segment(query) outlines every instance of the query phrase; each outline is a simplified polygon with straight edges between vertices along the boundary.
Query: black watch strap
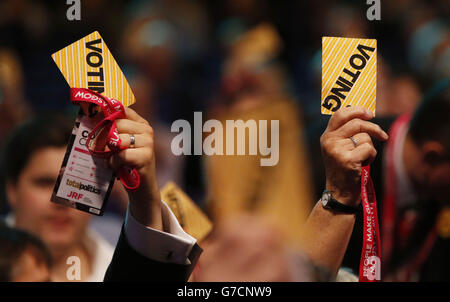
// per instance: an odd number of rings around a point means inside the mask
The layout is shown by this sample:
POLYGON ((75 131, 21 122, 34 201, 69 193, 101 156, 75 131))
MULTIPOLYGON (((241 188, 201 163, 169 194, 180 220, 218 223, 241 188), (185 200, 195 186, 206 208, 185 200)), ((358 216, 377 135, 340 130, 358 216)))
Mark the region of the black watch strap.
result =
POLYGON ((351 206, 343 204, 338 201, 332 197, 331 192, 327 190, 324 190, 322 198, 322 203, 323 207, 327 209, 331 210, 335 212, 350 214, 355 214, 359 212, 362 208, 361 202, 358 206, 351 206), (326 202, 323 202, 324 197, 325 199, 326 197, 326 202))

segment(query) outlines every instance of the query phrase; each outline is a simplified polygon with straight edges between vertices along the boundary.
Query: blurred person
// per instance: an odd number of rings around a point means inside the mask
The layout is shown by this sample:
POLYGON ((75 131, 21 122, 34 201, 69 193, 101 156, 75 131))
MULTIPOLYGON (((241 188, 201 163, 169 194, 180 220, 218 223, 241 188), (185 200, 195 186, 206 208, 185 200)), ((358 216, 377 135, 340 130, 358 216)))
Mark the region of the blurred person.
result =
POLYGON ((6 226, 0 225, 0 282, 43 282, 50 281, 50 274, 52 262, 50 253, 42 241, 36 237, 24 231, 6 226))
MULTIPOLYGON (((449 140, 450 136, 449 120, 450 110, 450 80, 446 79, 439 82, 425 94, 415 111, 392 117, 381 117, 373 120, 391 135, 386 144, 378 143, 374 144, 379 155, 370 167, 377 197, 380 221, 382 260, 382 279, 398 281, 440 281, 449 280, 447 273, 450 263, 447 255, 450 251, 450 238, 448 230, 450 182, 449 140)), ((362 214, 357 217, 355 228, 343 264, 358 272, 363 234, 363 219, 362 214)), ((316 141, 318 134, 309 137, 310 153, 314 167, 314 178, 316 182, 316 196, 320 195, 323 188, 322 178, 325 168, 315 154, 321 149, 316 141)))
POLYGON ((406 114, 397 118, 390 128, 391 138, 385 147, 383 175, 385 179, 383 205, 382 227, 384 238, 381 243, 385 260, 385 275, 392 280, 409 281, 439 281, 450 280, 447 273, 450 263, 448 256, 450 249, 450 235, 446 230, 449 222, 448 218, 450 186, 450 125, 448 117, 450 113, 450 79, 446 79, 435 85, 424 97, 421 103, 413 114, 406 114))
MULTIPOLYGON (((2 155, 2 183, 13 212, 6 220, 9 224, 39 237, 46 245, 51 253, 53 264, 50 271, 49 281, 67 281, 67 257, 76 256, 80 259, 80 269, 81 281, 100 281, 104 279, 108 266, 111 266, 105 280, 119 278, 128 272, 129 267, 123 270, 115 268, 122 263, 124 256, 132 261, 141 259, 135 255, 150 255, 162 258, 166 272, 159 274, 145 272, 158 280, 181 278, 165 266, 168 260, 181 261, 179 252, 165 252, 164 238, 159 240, 158 236, 162 236, 161 231, 147 230, 146 225, 176 233, 167 235, 170 240, 179 233, 184 232, 167 206, 160 201, 160 195, 156 181, 153 142, 153 131, 149 124, 132 109, 126 108, 127 119, 116 120, 116 124, 123 143, 130 145, 130 131, 136 135, 136 145, 131 149, 123 150, 110 158, 109 164, 114 169, 124 166, 137 168, 142 179, 139 189, 128 192, 129 203, 126 218, 113 260, 113 247, 89 227, 90 214, 50 202, 50 197, 64 157, 67 142, 72 130, 73 122, 62 116, 55 114, 36 117, 22 125, 10 135, 2 155), (155 240, 149 249, 146 243, 150 240, 155 240), (162 216, 170 219, 166 219, 162 225, 162 216)), ((40 268, 30 268, 28 277, 38 273, 40 268)), ((28 255, 24 261, 30 261, 28 255)), ((182 272, 183 279, 186 273, 182 272)))
POLYGON ((424 78, 432 82, 450 76, 450 28, 448 22, 448 16, 443 12, 439 11, 437 7, 421 2, 411 4, 408 15, 409 17, 404 24, 404 32, 407 37, 407 46, 408 51, 407 56, 409 66, 424 78))
POLYGON ((3 145, 4 139, 13 128, 26 119, 30 112, 28 105, 23 94, 23 78, 22 67, 19 60, 12 50, 0 49, 0 139, 0 146, 3 145))
POLYGON ((221 85, 206 118, 219 120, 224 126, 228 120, 251 122, 256 121, 254 129, 257 134, 252 134, 252 129, 245 133, 243 138, 236 137, 232 131, 224 130, 224 143, 234 138, 234 145, 244 144, 246 150, 250 149, 248 140, 251 135, 270 136, 273 152, 277 154, 277 162, 272 166, 263 166, 259 163, 264 156, 260 154, 234 156, 214 154, 202 157, 205 169, 207 189, 207 208, 212 218, 216 222, 236 213, 249 212, 266 218, 276 225, 285 236, 284 240, 295 245, 299 244, 298 230, 302 227, 312 206, 312 195, 309 174, 309 168, 305 153, 302 134, 303 124, 299 108, 289 92, 286 71, 276 59, 282 48, 281 38, 272 24, 262 23, 236 35, 228 46, 228 55, 223 67, 221 85), (273 120, 277 122, 278 132, 272 135, 272 124, 273 120), (261 120, 268 121, 267 129, 256 122, 261 120))
POLYGON ((53 260, 51 275, 51 281, 68 281, 66 275, 67 266, 66 261, 69 256, 78 256, 81 262, 81 281, 98 281, 102 280, 113 253, 113 247, 104 239, 89 227, 90 215, 80 211, 76 211, 49 201, 60 169, 73 126, 73 121, 57 114, 37 116, 23 124, 10 134, 3 151, 1 165, 3 174, 2 184, 12 211, 6 220, 11 226, 27 231, 41 239, 47 246, 51 253, 53 260))

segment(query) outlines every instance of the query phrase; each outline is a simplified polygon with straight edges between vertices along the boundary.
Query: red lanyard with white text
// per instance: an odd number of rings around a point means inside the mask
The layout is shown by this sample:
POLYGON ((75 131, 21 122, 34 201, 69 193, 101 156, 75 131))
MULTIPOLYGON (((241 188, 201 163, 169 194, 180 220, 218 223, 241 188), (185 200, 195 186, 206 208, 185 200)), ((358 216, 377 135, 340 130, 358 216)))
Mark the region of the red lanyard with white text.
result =
MULTIPOLYGON (((93 156, 107 159, 112 155, 126 148, 121 148, 121 142, 115 120, 126 117, 123 105, 119 101, 112 99, 88 89, 82 88, 71 88, 71 99, 72 103, 79 105, 86 103, 94 104, 100 107, 104 115, 104 119, 99 122, 89 134, 86 143, 86 147, 93 156), (103 130, 108 131, 107 137, 105 141, 100 143, 98 139, 96 141, 97 144, 93 150, 91 147, 91 141, 103 130), (107 146, 109 150, 105 150, 107 146)), ((125 167, 121 167, 117 172, 117 176, 125 187, 130 190, 138 189, 140 182, 140 178, 136 169, 132 169, 125 167)))
POLYGON ((362 167, 361 182, 361 194, 364 216, 363 246, 360 263, 359 282, 375 282, 380 281, 381 277, 380 243, 380 235, 378 221, 376 197, 373 183, 370 174, 370 166, 368 165, 362 167))

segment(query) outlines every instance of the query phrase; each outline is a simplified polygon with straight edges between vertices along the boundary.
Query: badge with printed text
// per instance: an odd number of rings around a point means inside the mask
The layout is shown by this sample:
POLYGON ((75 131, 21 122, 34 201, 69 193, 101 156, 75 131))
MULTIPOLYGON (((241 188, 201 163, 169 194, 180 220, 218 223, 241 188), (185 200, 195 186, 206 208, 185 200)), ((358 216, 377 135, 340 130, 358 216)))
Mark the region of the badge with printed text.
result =
POLYGON ((377 66, 377 41, 373 39, 345 38, 334 37, 322 37, 322 79, 321 102, 321 113, 331 115, 342 107, 355 106, 363 107, 371 111, 375 116, 376 100, 377 66))

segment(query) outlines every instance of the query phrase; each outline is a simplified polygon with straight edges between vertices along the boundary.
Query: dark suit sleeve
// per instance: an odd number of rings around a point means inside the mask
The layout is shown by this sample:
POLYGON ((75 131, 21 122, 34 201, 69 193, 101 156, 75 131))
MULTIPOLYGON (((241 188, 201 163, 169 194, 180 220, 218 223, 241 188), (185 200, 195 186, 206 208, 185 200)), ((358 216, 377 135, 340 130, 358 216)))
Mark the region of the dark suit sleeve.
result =
POLYGON ((188 258, 191 264, 189 265, 184 265, 154 261, 142 255, 133 249, 129 244, 124 231, 124 228, 122 228, 121 234, 115 249, 114 255, 105 275, 104 281, 108 282, 111 281, 180 281, 182 282, 187 281, 202 251, 200 247, 196 244, 194 246, 188 258))

